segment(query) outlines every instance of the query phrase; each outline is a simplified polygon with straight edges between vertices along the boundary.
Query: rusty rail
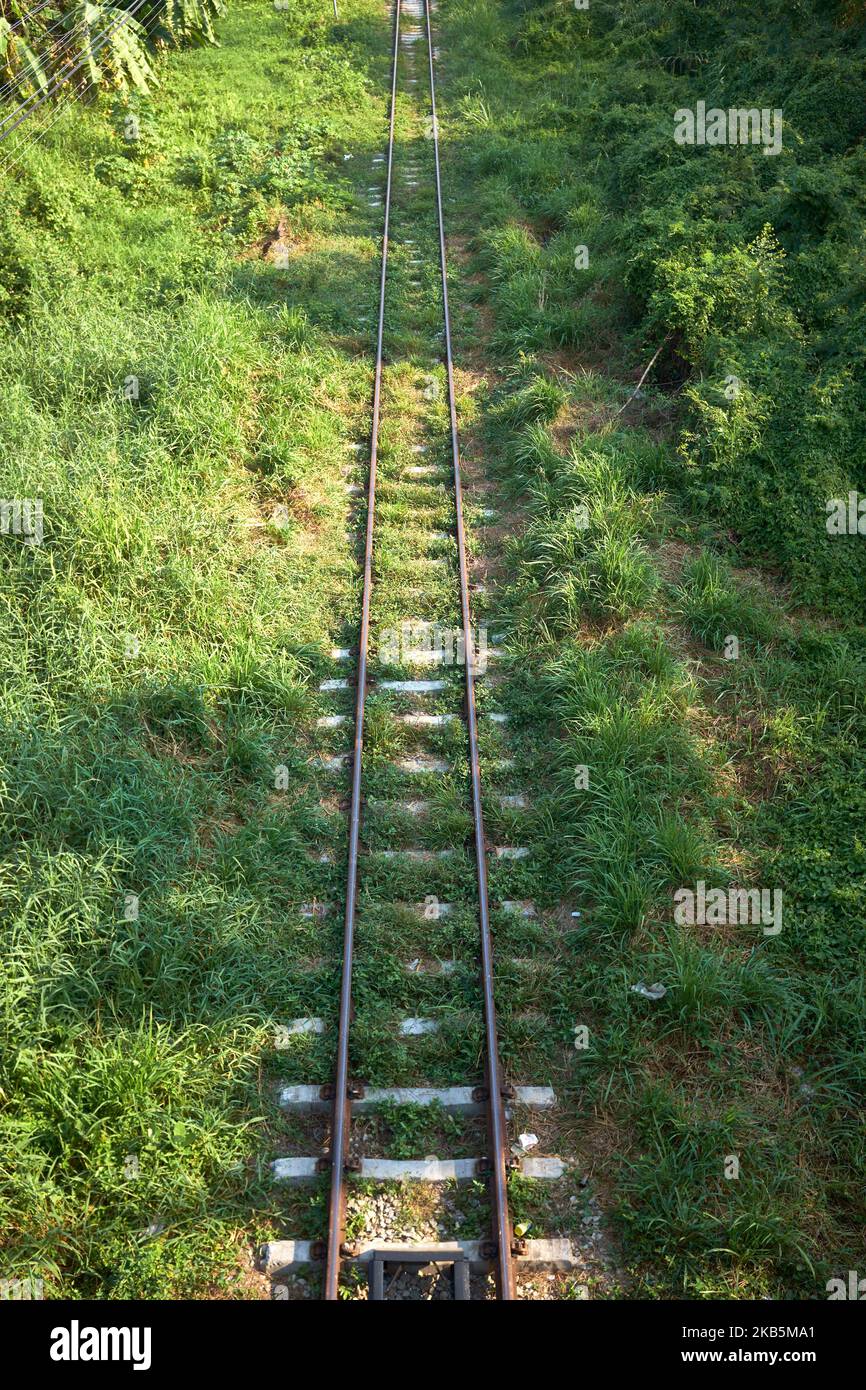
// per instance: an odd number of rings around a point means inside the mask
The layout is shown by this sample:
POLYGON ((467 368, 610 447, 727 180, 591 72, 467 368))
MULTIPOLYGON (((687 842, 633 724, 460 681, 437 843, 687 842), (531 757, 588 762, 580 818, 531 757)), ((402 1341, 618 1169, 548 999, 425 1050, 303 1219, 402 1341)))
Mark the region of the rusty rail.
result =
MULTIPOLYGON (((503 1300, 515 1299, 514 1242, 508 1206, 508 1155, 504 1084, 498 1048, 487 874, 487 847, 483 820, 474 669, 475 645, 472 632, 456 405, 435 90, 435 72, 429 1, 425 2, 436 198, 455 505, 465 672, 465 696, 476 863, 485 1044, 485 1098, 488 1134, 492 1225, 491 1255, 496 1275, 497 1297, 503 1300)), ((358 679, 355 710, 355 729, 343 962, 331 1143, 331 1179, 324 1298, 337 1299, 345 1222, 345 1176, 351 1114, 348 1055, 361 804, 363 735, 371 593, 376 473, 382 368, 385 294, 390 215, 401 0, 396 0, 383 246, 374 393, 358 679)))
POLYGON ((429 0, 425 1, 433 143, 451 441, 452 451, 466 681, 466 719, 468 732, 479 911, 480 943, 486 1055, 487 1120, 490 1149, 493 1236, 496 1246, 497 1293, 500 1299, 514 1299, 513 1238, 507 1198, 507 1138, 502 1073, 499 1059, 494 991, 492 937, 490 931, 485 830, 483 820, 475 690, 474 658, 475 648, 471 625, 467 555, 466 551, 447 276, 447 263, 442 200, 434 58, 429 0))
POLYGON ((345 1223, 345 1168, 347 1163, 351 1113, 349 1090, 349 1041, 360 828, 363 744, 372 579, 372 563, 383 350, 385 293, 387 276, 401 0, 395 6, 385 204, 369 470, 362 607, 357 678, 348 861, 343 956, 331 1141, 331 1169, 324 1299, 337 1300, 345 1223))

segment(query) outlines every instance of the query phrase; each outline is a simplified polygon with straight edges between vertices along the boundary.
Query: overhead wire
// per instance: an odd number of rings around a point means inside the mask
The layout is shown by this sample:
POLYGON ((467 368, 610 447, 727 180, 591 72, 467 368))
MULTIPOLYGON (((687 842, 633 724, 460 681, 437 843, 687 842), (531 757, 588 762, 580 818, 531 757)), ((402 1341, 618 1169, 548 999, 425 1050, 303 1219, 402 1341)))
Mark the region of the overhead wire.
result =
MULTIPOLYGON (((10 156, 0 166, 0 176, 4 175, 12 165, 18 162, 23 154, 48 134, 72 106, 96 84, 91 80, 82 89, 71 92, 57 103, 51 120, 46 124, 37 127, 32 134, 21 143, 12 143, 10 156)), ((76 71, 85 65, 89 57, 94 57, 119 25, 112 25, 95 36, 81 63, 76 66, 76 71)), ((162 21, 162 14, 158 11, 147 24, 140 24, 140 37, 146 39, 151 37, 162 21)), ((138 0, 137 4, 124 13, 119 24, 134 16, 139 9, 151 0, 138 0)), ((0 136, 0 145, 13 134, 13 127, 0 136)), ((16 123, 16 129, 38 109, 33 107, 27 115, 16 123)), ((70 72, 52 90, 57 91, 71 77, 70 72)), ((44 102, 39 106, 45 108, 44 102)))
POLYGON ((10 27, 10 32, 14 32, 17 28, 33 19, 40 11, 51 6, 56 6, 59 0, 41 0, 41 2, 25 14, 20 16, 14 21, 9 21, 10 27))
MULTIPOLYGON (((145 4, 149 4, 152 0, 134 0, 133 4, 120 15, 113 23, 96 35, 79 61, 73 68, 59 75, 50 86, 27 99, 0 121, 0 144, 4 141, 41 106, 43 105, 79 72, 115 32, 131 19, 145 4)), ((156 14, 153 23, 159 22, 160 16, 156 14)))
MULTIPOLYGON (((10 79, 0 87, 0 98, 5 101, 9 99, 16 88, 21 88, 33 80, 32 74, 23 67, 16 76, 10 79)), ((65 31, 69 15, 68 12, 47 29, 38 34, 38 40, 41 45, 50 35, 61 31, 65 31)), ((77 31, 75 25, 68 31, 66 39, 57 39, 54 58, 58 49, 73 41, 77 31)))

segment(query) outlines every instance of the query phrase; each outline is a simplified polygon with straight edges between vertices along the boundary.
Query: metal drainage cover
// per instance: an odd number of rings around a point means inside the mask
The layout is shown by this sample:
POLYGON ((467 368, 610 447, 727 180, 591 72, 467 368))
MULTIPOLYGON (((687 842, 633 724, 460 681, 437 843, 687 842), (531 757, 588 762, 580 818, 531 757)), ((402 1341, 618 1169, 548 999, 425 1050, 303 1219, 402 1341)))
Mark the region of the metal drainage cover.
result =
POLYGON ((453 1300, 468 1301, 470 1297, 470 1279, 469 1264, 464 1254, 443 1258, 439 1252, 419 1250, 395 1255, 377 1252, 368 1266, 369 1296, 370 1301, 436 1301, 453 1300))

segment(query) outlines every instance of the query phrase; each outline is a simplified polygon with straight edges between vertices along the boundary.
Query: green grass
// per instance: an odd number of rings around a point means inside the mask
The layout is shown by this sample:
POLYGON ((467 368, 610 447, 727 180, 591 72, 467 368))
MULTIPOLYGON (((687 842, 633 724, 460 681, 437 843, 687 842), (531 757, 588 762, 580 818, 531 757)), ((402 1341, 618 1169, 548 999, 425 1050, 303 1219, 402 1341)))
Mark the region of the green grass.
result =
MULTIPOLYGON (((781 462, 779 436, 754 395, 726 438, 738 449, 736 476, 718 491, 724 447, 693 414, 698 365, 710 377, 717 345, 670 359, 628 407, 647 324, 672 329, 646 290, 667 273, 658 241, 670 216, 669 178, 641 175, 639 114, 658 122, 689 84, 662 76, 645 38, 687 22, 684 11, 577 15, 547 5, 469 6, 450 0, 442 47, 449 54, 445 129, 464 192, 456 216, 469 244, 472 304, 485 309, 483 350, 498 370, 483 404, 482 448, 512 524, 493 605, 507 637, 512 736, 535 749, 533 794, 539 806, 528 841, 544 871, 533 887, 548 910, 532 948, 541 967, 534 999, 549 1021, 544 1040, 512 1029, 513 970, 500 964, 499 995, 510 1054, 536 1074, 547 1066, 570 1110, 561 1127, 613 1213, 631 1297, 821 1297, 827 1274, 855 1260, 864 1211, 852 1178, 863 1163, 863 842, 863 684, 864 634, 856 600, 863 563, 825 540, 821 511, 790 510, 799 464, 781 462), (751 926, 676 926, 672 892, 698 882, 783 888, 785 925, 776 939, 751 926), (664 983, 664 998, 646 1001, 631 990, 637 981, 664 983), (755 566, 758 526, 776 571, 755 566), (576 243, 590 245, 589 268, 575 270, 571 259, 576 243), (590 1029, 586 1050, 568 1048, 576 1023, 590 1029), (786 496, 776 513, 767 510, 768 485, 786 496), (729 1153, 740 1158, 739 1180, 723 1175, 729 1153), (772 515, 786 517, 783 531, 769 536, 772 515), (616 145, 603 148, 598 138, 617 128, 616 145)), ((743 361, 769 326, 732 315, 719 333, 743 361)), ((739 161, 738 211, 764 197, 739 161)), ((717 33, 710 61, 721 61, 726 34, 717 33)), ((814 147, 789 159, 821 161, 814 147)))
MULTIPOLYGON (((310 842, 340 833, 323 815, 312 765, 319 681, 355 619, 357 584, 342 473, 368 414, 370 332, 358 320, 374 303, 376 214, 364 204, 352 161, 382 128, 388 33, 375 4, 350 6, 335 46, 310 5, 284 15, 263 4, 234 5, 217 49, 171 56, 153 100, 135 102, 145 137, 133 151, 121 139, 123 108, 106 101, 65 112, 4 180, 2 427, 4 495, 43 498, 45 541, 36 548, 2 537, 2 805, 4 1274, 40 1271, 50 1295, 133 1297, 259 1296, 244 1270, 256 1239, 304 1226, 309 1199, 275 1195, 260 1166, 273 1154, 271 1077, 290 1057, 273 1051, 277 1026, 290 1018, 333 1009, 333 977, 309 977, 304 961, 331 950, 331 927, 298 917, 301 903, 337 892, 341 868, 312 863, 310 842), (297 256, 281 271, 261 243, 284 217, 297 256), (127 378, 137 377, 137 399, 123 397, 127 378)), ((321 1040, 294 1039, 303 1075, 327 1077, 331 1055, 321 1040)))
MULTIPOLYGON (((11 190, 0 439, 12 494, 43 497, 46 535, 38 548, 5 537, 3 841, 5 954, 4 1267, 14 1278, 37 1270, 50 1296, 127 1297, 261 1296, 266 1283, 250 1273, 250 1251, 263 1238, 322 1235, 325 1187, 283 1192, 268 1181, 267 1161, 288 1151, 317 1152, 324 1139, 278 1111, 276 1084, 330 1079, 338 991, 347 776, 316 765, 351 746, 347 727, 317 728, 317 717, 351 709, 349 693, 318 694, 319 681, 352 672, 329 649, 354 645, 358 608, 358 520, 345 486, 363 482, 370 385, 380 212, 363 196, 384 130, 388 24, 377 6, 359 2, 333 31, 310 5, 275 13, 260 5, 235 6, 218 50, 182 55, 166 66, 159 98, 139 110, 145 138, 132 152, 121 143, 123 109, 105 104, 63 119, 27 155, 11 190), (282 1036, 288 1019, 323 1016, 326 1035, 282 1036), (305 903, 332 904, 328 917, 301 915, 305 903), (287 265, 275 263, 271 239, 289 245, 287 265)), ((352 1071, 373 1086, 480 1081, 482 1058, 464 736, 460 723, 418 731, 401 718, 420 707, 412 697, 379 691, 367 706, 367 806, 352 1049, 352 1071), (397 772, 393 759, 418 753, 449 760, 447 775, 397 772), (436 1018, 437 1035, 402 1039, 395 1025, 407 1013, 436 1018), (430 864, 383 857, 380 851, 416 847, 454 852, 430 864), (409 974, 413 956, 459 963, 453 975, 409 974), (449 918, 429 920, 410 906, 434 898, 457 904, 449 918), (431 803, 422 821, 381 802, 422 797, 431 803)), ((396 208, 381 444, 373 676, 405 676, 405 657, 388 655, 389 635, 407 619, 457 623, 454 518, 450 489, 403 474, 416 461, 448 466, 433 209, 428 190, 396 208), (418 287, 411 283, 409 235, 427 259, 418 287), (419 551, 445 565, 418 574, 419 551)), ((508 746, 498 728, 482 724, 490 830, 504 843, 520 843, 521 819, 495 800, 516 786, 495 768, 508 746)), ((503 861, 490 872, 497 898, 532 896, 544 867, 503 861)), ((400 97, 397 159, 431 158, 417 104, 400 97)), ((380 1142, 400 1152, 433 1137, 423 1124, 386 1114, 380 1142)), ((504 1020, 503 1047, 519 1071, 538 1022, 504 1020)), ((460 667, 424 708, 449 713, 460 707, 460 667)), ((439 1137, 467 1147, 450 1120, 435 1117, 439 1137)), ((461 393, 461 418, 473 422, 472 396, 461 393)), ((482 710, 500 707, 481 682, 482 710)), ((484 520, 468 497, 472 528, 484 520)))
MULTIPOLYGON (((266 1166, 277 1154, 318 1152, 323 1130, 278 1110, 276 1084, 330 1080, 334 1034, 282 1036, 291 1018, 337 1015, 348 774, 316 763, 351 747, 349 727, 317 728, 319 716, 351 712, 351 691, 319 693, 320 681, 352 674, 330 651, 357 639, 359 531, 346 483, 363 483, 369 409, 381 211, 365 199, 384 137, 389 25, 378 2, 349 0, 336 26, 322 7, 295 0, 288 12, 235 3, 215 49, 171 56, 132 150, 121 137, 124 108, 105 101, 61 118, 5 178, 0 231, 0 442, 6 495, 44 498, 44 544, 0 536, 3 587, 0 797, 2 1274, 43 1277, 49 1297, 264 1297, 249 1254, 259 1240, 323 1234, 325 1189, 276 1190, 266 1166), (306 903, 335 905, 326 917, 302 915, 306 903)), ((544 1146, 576 1160, 563 1189, 512 1179, 513 1214, 530 1235, 585 1235, 586 1177, 613 1225, 617 1268, 593 1297, 821 1297, 827 1275, 857 1265, 863 1160, 864 644, 855 539, 810 538, 808 506, 772 537, 773 570, 754 563, 767 491, 814 494, 800 463, 785 474, 766 382, 795 354, 799 313, 811 363, 836 338, 841 376, 824 401, 850 443, 849 341, 826 285, 812 319, 762 251, 765 316, 749 314, 742 247, 713 248, 712 282, 734 276, 714 319, 699 319, 693 241, 662 255, 674 211, 663 176, 646 177, 646 130, 691 81, 656 61, 660 30, 689 16, 612 15, 442 0, 443 159, 472 574, 492 565, 475 613, 506 646, 478 686, 481 712, 508 712, 507 727, 480 720, 486 819, 491 844, 530 847, 528 860, 490 860, 501 1052, 511 1081, 555 1085, 562 1105, 544 1124, 544 1146), (784 931, 674 924, 673 893, 696 883, 783 887, 784 931), (714 375, 744 358, 760 378, 723 418, 714 375), (677 308, 689 320, 636 401, 633 385, 677 308), (504 899, 533 899, 537 917, 505 913, 504 899), (633 991, 639 981, 666 985, 658 1001, 633 991), (498 797, 520 791, 529 809, 503 809, 498 797), (575 268, 575 244, 590 246, 589 267, 575 268)), ((369 1085, 469 1084, 481 1080, 477 937, 462 725, 418 730, 400 716, 458 709, 462 669, 436 695, 370 694, 351 1071, 369 1085), (447 773, 398 772, 393 760, 421 754, 449 761, 447 773), (438 1034, 401 1039, 394 1024, 407 1014, 436 1018, 438 1034), (386 857, 382 850, 454 850, 429 864, 386 857), (406 970, 412 959, 457 964, 449 975, 406 970), (433 899, 457 904, 448 917, 417 910, 433 899), (423 818, 394 803, 427 799, 423 818)), ((457 620, 452 497, 405 467, 448 463, 435 231, 428 187, 410 199, 399 184, 388 308, 371 664, 375 679, 408 674, 392 638, 405 620, 457 620), (415 286, 408 237, 425 260, 415 286)), ((370 1121, 364 1143, 392 1156, 478 1152, 477 1126, 399 1106, 370 1121)), ((733 162, 725 189, 745 226, 771 202, 786 235, 780 192, 733 162)), ((422 95, 398 100, 398 178, 409 155, 430 171, 422 95)), ((452 1192, 468 1234, 484 1233, 483 1188, 452 1192)), ((835 443, 816 483, 843 494, 850 479, 835 443)), ((402 1192, 405 1221, 436 1222, 423 1195, 402 1192)), ((352 1194, 350 1236, 364 1231, 372 1188, 352 1194)), ((817 253, 809 235, 791 252, 804 276, 817 253)))

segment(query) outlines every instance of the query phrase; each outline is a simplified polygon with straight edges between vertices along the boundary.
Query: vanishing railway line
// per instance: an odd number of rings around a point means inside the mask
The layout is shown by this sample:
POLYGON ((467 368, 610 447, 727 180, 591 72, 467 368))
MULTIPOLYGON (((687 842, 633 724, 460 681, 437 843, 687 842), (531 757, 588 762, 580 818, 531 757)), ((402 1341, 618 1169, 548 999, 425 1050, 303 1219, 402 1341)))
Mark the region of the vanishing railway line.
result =
MULTIPOLYGON (((331 1113, 327 1157, 276 1160, 275 1175, 286 1180, 328 1173, 327 1239, 323 1242, 276 1241, 264 1249, 264 1267, 274 1275, 320 1260, 325 1300, 338 1299, 344 1267, 359 1260, 368 1267, 370 1298, 382 1298, 391 1269, 427 1265, 452 1268, 454 1298, 469 1298, 471 1270, 493 1273, 497 1299, 516 1298, 515 1266, 568 1268, 568 1241, 516 1241, 509 1211, 509 1175, 514 1168, 529 1177, 556 1177, 562 1168, 558 1160, 514 1157, 509 1147, 508 1105, 550 1108, 555 1099, 549 1086, 507 1087, 498 1050, 488 858, 520 859, 529 853, 523 846, 491 846, 486 835, 482 797, 479 718, 504 725, 505 714, 478 712, 477 681, 490 655, 473 629, 464 494, 460 460, 435 89, 435 47, 426 0, 395 0, 387 153, 374 156, 373 170, 384 168, 384 212, 363 558, 363 588, 357 652, 334 651, 335 660, 356 661, 355 678, 334 677, 321 683, 323 693, 354 692, 354 712, 321 717, 322 730, 354 728, 352 751, 321 760, 325 768, 351 770, 342 965, 333 1084, 326 1087, 288 1086, 281 1093, 284 1108, 331 1113), (363 946, 363 920, 377 913, 375 860, 404 861, 421 870, 464 853, 463 902, 440 902, 427 883, 417 910, 435 921, 457 910, 473 913, 479 951, 482 1072, 448 1087, 371 1088, 359 1082, 353 1049, 356 936, 363 946), (382 381, 387 362, 391 254, 396 248, 417 273, 436 265, 441 317, 439 360, 421 364, 444 373, 444 393, 430 383, 444 410, 439 449, 442 462, 395 467, 389 451, 382 470, 381 432, 390 408, 382 381), (472 818, 467 845, 372 851, 365 842, 366 817, 373 800, 367 793, 368 757, 364 742, 369 695, 386 692, 410 706, 395 718, 423 742, 413 758, 395 759, 392 771, 429 783, 454 772, 472 818), (360 1245, 347 1238, 347 1209, 353 1178, 435 1181, 484 1177, 489 1211, 489 1235, 482 1240, 360 1245), (439 1103, 447 1112, 484 1117, 487 1152, 478 1159, 399 1161, 357 1159, 352 1152, 353 1112, 389 1102, 439 1103), (427 615, 398 622, 390 589, 376 572, 382 496, 381 525, 392 526, 390 504, 407 488, 422 529, 415 542, 425 553, 410 556, 412 608, 427 615), (414 216, 436 221, 426 264, 414 238, 394 234, 400 186, 408 203, 431 193, 422 178, 426 159, 434 203, 414 216), (395 131, 401 74, 416 123, 426 122, 425 134, 400 146, 395 131), (384 658, 373 653, 374 613, 379 591, 383 596, 380 630, 415 634, 384 658), (436 663, 452 664, 454 647, 422 641, 431 630, 456 633, 457 664, 434 680, 422 669, 436 663), (423 80, 416 55, 425 49, 429 107, 422 115, 415 92, 423 80), (451 507, 449 532, 433 529, 447 504, 451 507), (430 711, 428 700, 461 706, 430 711), (430 577, 419 589, 413 580, 420 575, 430 577), (444 544, 444 554, 426 554, 444 544)), ((384 806, 422 827, 427 801, 386 801, 384 806)), ((435 1021, 410 1017, 400 1027, 405 1037, 436 1030, 435 1021)), ((494 904, 501 911, 533 915, 532 904, 518 901, 494 904)), ((503 807, 524 807, 527 798, 513 789, 498 799, 503 807)), ((322 1020, 301 1019, 292 1028, 320 1030, 322 1020)), ((380 205, 379 185, 368 188, 372 208, 380 205)), ((424 456, 435 445, 413 444, 411 453, 424 456)), ((323 912, 313 903, 307 915, 323 912)))
MULTIPOLYGON (((512 1235, 507 1193, 507 1137, 501 1069, 498 1053, 486 863, 486 851, 481 794, 474 670, 474 641, 472 633, 454 385, 446 257, 435 96, 435 75, 429 4, 423 0, 430 85, 430 117, 434 165, 454 495, 465 678, 465 718, 468 737, 480 928, 486 1059, 484 1086, 490 1148, 490 1175, 498 1293, 501 1298, 514 1298, 512 1235)), ((331 1143, 331 1174, 324 1298, 336 1299, 344 1242, 346 1173, 351 1106, 349 1078, 349 1041, 356 902, 358 881, 364 733, 372 575, 385 306, 394 161, 395 110, 399 64, 402 0, 396 0, 382 257, 367 510, 362 609, 357 680, 343 966, 331 1143)))
MULTIPOLYGON (((500 1298, 514 1298, 513 1239, 507 1197, 507 1143, 502 1076, 498 1052, 481 788, 474 675, 474 642, 472 633, 453 368, 435 94, 435 75, 429 4, 422 0, 425 21, 430 85, 430 117, 434 165, 454 493, 465 676, 465 717, 468 736, 481 946, 486 1061, 484 1085, 490 1147, 490 1166, 497 1287, 500 1298)), ((352 974, 358 881, 367 669, 373 577, 373 555, 388 248, 394 164, 394 140, 402 0, 396 0, 382 255, 367 510, 361 626, 359 640, 343 962, 331 1142, 331 1174, 324 1298, 336 1300, 344 1245, 346 1182, 352 1097, 349 1078, 349 1036, 351 1024, 352 974)))
MULTIPOLYGON (((383 1299, 394 1269, 429 1266, 451 1270, 454 1298, 472 1296, 471 1274, 484 1276, 483 1294, 509 1301, 518 1296, 517 1273, 577 1268, 568 1239, 516 1239, 509 1207, 509 1178, 556 1179, 566 1170, 560 1159, 535 1156, 508 1141, 514 1115, 550 1110, 557 1100, 549 1084, 508 1085, 500 1056, 492 937, 508 919, 533 919, 536 906, 520 892, 522 861, 532 854, 525 844, 503 843, 529 804, 517 759, 508 755, 506 713, 490 708, 492 679, 480 695, 479 680, 502 650, 488 644, 475 610, 485 611, 485 585, 471 583, 468 534, 477 518, 464 486, 460 454, 435 87, 436 56, 428 0, 394 0, 387 149, 373 157, 368 206, 383 215, 372 412, 366 480, 345 483, 365 514, 360 624, 355 646, 332 651, 333 671, 319 688, 326 699, 354 696, 354 710, 320 716, 321 776, 350 772, 349 805, 339 805, 341 849, 348 843, 333 1079, 328 1085, 282 1084, 279 1103, 287 1113, 328 1117, 319 1157, 279 1157, 270 1164, 274 1179, 290 1183, 324 1177, 328 1183, 326 1239, 273 1241, 262 1250, 262 1266, 271 1277, 318 1265, 326 1301, 343 1296, 349 1267, 367 1267, 370 1298, 383 1299), (465 1040, 438 1058, 437 1081, 448 1066, 448 1085, 433 1086, 423 1057, 402 1061, 398 1087, 371 1084, 392 1077, 368 1038, 359 1042, 358 971, 369 977, 390 953, 418 947, 407 921, 413 917, 442 938, 429 946, 429 959, 406 962, 414 982, 427 973, 431 987, 450 984, 464 1008, 465 1040), (483 1185, 487 1200, 470 1230, 448 1239, 359 1239, 351 1207, 354 1178, 374 1182, 483 1185), (472 1158, 368 1159, 356 1139, 356 1118, 406 1104, 469 1121, 472 1158), (384 756, 367 738, 371 697, 390 702, 390 718, 405 740, 384 756), (414 324, 408 342, 400 344, 388 313, 402 292, 414 324), (384 440, 408 421, 427 442, 384 440), (389 936, 377 938, 375 927, 391 910, 403 915, 389 936), (410 400, 404 371, 429 383, 410 400), (502 868, 515 868, 515 892, 503 891, 502 868), (332 742, 352 729, 352 750, 339 751, 332 742), (445 806, 444 819, 431 827, 426 811, 445 806), (386 532, 394 544, 390 559, 381 546, 386 532), (395 139, 400 109, 404 135, 395 139)), ((0 142, 48 104, 29 96, 4 119, 0 142)), ((399 1036, 420 1041, 441 1029, 438 1019, 412 1016, 399 1021, 399 1036)), ((58 121, 72 97, 61 100, 48 125, 16 140, 15 159, 58 121)), ((285 1027, 290 1037, 326 1031, 325 1019, 303 1016, 285 1027)), ((314 901, 301 907, 303 918, 337 917, 337 902, 314 901)), ((439 999, 430 1011, 455 1018, 459 1010, 439 999)), ((357 465, 367 446, 355 443, 357 465)))

